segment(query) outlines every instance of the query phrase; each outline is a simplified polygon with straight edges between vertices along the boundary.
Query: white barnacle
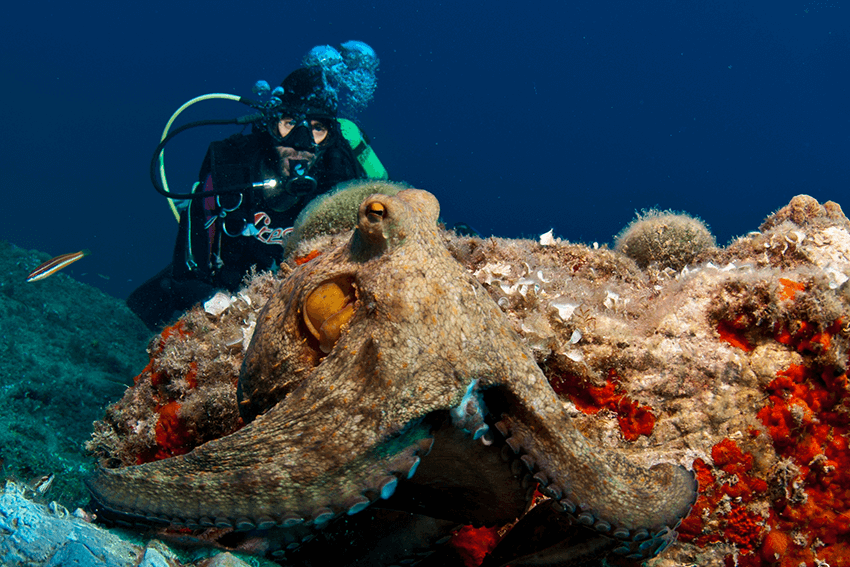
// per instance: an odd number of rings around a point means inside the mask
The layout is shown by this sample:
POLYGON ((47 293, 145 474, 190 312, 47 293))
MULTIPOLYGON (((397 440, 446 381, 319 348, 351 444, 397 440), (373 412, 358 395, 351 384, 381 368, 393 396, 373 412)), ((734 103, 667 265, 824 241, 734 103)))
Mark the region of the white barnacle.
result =
POLYGON ((522 278, 517 282, 516 286, 519 286, 519 292, 524 298, 527 294, 530 288, 535 294, 540 288, 540 286, 536 280, 527 276, 522 278))
POLYGON ((672 268, 668 266, 662 270, 661 274, 665 276, 666 278, 671 279, 675 279, 677 276, 677 272, 672 268))
POLYGON ((553 235, 553 229, 551 229, 545 233, 540 235, 539 242, 541 246, 549 246, 553 245, 557 242, 553 235))
POLYGON ((788 250, 789 244, 793 245, 796 247, 802 243, 806 236, 805 234, 799 231, 794 230, 784 234, 783 236, 784 240, 783 247, 781 254, 784 254, 788 250))
POLYGON ((795 230, 785 234, 785 240, 789 243, 793 244, 798 245, 803 242, 806 236, 803 232, 795 230))
POLYGON ((55 478, 55 474, 53 474, 43 476, 34 483, 33 488, 34 492, 38 493, 43 495, 51 486, 55 478))
POLYGON ((139 421, 135 423, 132 427, 133 432, 137 435, 143 430, 147 427, 147 421, 143 420, 139 420, 139 421))
POLYGON ((244 338, 244 334, 242 329, 237 327, 229 330, 224 334, 223 339, 224 346, 229 350, 234 351, 238 351, 242 349, 244 338))

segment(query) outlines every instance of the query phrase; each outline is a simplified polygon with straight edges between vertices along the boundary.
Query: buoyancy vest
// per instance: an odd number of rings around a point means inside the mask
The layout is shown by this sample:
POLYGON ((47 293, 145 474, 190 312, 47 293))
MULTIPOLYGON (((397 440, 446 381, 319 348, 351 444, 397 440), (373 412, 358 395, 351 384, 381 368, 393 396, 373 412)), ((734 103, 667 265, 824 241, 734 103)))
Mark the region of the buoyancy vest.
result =
MULTIPOLYGON (((257 264, 260 269, 266 269, 273 260, 281 260, 277 256, 280 250, 252 242, 255 238, 234 238, 241 236, 251 236, 251 229, 257 222, 256 204, 261 202, 259 189, 251 189, 251 183, 260 179, 261 163, 272 144, 265 133, 247 135, 238 134, 210 144, 199 174, 199 182, 193 191, 201 192, 232 187, 246 187, 245 191, 212 197, 194 199, 180 217, 180 227, 173 260, 175 274, 179 279, 194 277, 210 282, 217 286, 235 287, 250 265, 257 264), (236 240, 223 245, 224 236, 229 240, 236 240)), ((341 133, 351 149, 352 153, 368 178, 387 179, 387 172, 368 142, 368 138, 356 124, 346 119, 339 119, 341 133)), ((270 215, 275 217, 273 224, 287 223, 289 227, 305 202, 298 209, 281 213, 265 213, 261 222, 268 224, 270 215)), ((283 227, 273 226, 272 231, 283 231, 283 227)), ((330 187, 324 187, 322 193, 330 187)))

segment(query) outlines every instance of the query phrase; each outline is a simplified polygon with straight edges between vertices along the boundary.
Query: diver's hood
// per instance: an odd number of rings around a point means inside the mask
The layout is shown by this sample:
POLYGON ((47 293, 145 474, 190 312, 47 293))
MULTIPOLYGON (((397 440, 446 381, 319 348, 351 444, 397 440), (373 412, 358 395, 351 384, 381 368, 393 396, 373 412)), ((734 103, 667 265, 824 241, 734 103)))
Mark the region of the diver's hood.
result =
POLYGON ((336 120, 338 104, 336 94, 333 88, 328 85, 324 71, 318 67, 303 67, 294 71, 284 79, 280 88, 283 92, 278 94, 279 103, 275 105, 266 118, 266 124, 271 135, 277 142, 294 149, 318 153, 321 145, 314 142, 310 120, 320 120, 329 129, 329 139, 339 132, 336 120), (291 117, 300 123, 283 138, 279 137, 277 129, 279 120, 285 117, 291 117))
POLYGON ((284 112, 289 111, 302 116, 310 116, 314 115, 329 118, 336 118, 338 110, 338 101, 335 91, 328 83, 322 69, 318 67, 302 67, 289 74, 280 85, 284 92, 277 97, 282 101, 279 107, 284 112))

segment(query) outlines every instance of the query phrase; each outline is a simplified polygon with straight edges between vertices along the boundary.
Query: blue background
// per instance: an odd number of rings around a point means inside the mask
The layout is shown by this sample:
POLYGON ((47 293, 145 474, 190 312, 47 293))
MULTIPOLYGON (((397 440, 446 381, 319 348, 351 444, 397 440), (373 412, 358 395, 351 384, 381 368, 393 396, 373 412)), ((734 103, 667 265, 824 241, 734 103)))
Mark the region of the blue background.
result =
MULTIPOLYGON (((338 2, 41 2, 5 8, 0 26, 3 138, 0 166, 0 237, 17 245, 57 254, 88 248, 93 254, 68 270, 76 277, 121 298, 169 262, 177 226, 163 198, 155 194, 148 177, 149 160, 168 117, 184 102, 202 93, 225 92, 248 96, 256 79, 278 84, 312 46, 357 39, 372 45, 381 59, 377 94, 360 120, 392 177, 436 193, 446 223, 466 222, 485 235, 536 236, 554 227, 555 235, 577 242, 609 242, 641 209, 654 206, 684 210, 707 220, 720 244, 757 227, 765 216, 801 192, 850 207, 850 7, 846 1, 810 2, 804 0, 523 2, 338 2)), ((189 189, 209 142, 235 130, 209 128, 180 136, 168 147, 166 163, 173 191, 189 189)), ((217 102, 195 105, 185 119, 228 118, 246 113, 238 103, 217 102)))

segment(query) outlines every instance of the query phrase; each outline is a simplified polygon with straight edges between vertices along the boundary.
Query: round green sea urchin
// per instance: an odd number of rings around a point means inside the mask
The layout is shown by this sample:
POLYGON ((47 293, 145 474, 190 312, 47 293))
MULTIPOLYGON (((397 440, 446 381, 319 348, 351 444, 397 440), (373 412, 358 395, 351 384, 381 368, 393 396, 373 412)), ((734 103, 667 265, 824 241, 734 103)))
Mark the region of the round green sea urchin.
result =
POLYGON ((715 246, 715 239, 704 222, 687 214, 667 210, 663 211, 651 209, 640 213, 615 239, 615 249, 634 260, 642 268, 653 266, 663 269, 668 267, 679 271, 695 259, 701 253, 715 246))

